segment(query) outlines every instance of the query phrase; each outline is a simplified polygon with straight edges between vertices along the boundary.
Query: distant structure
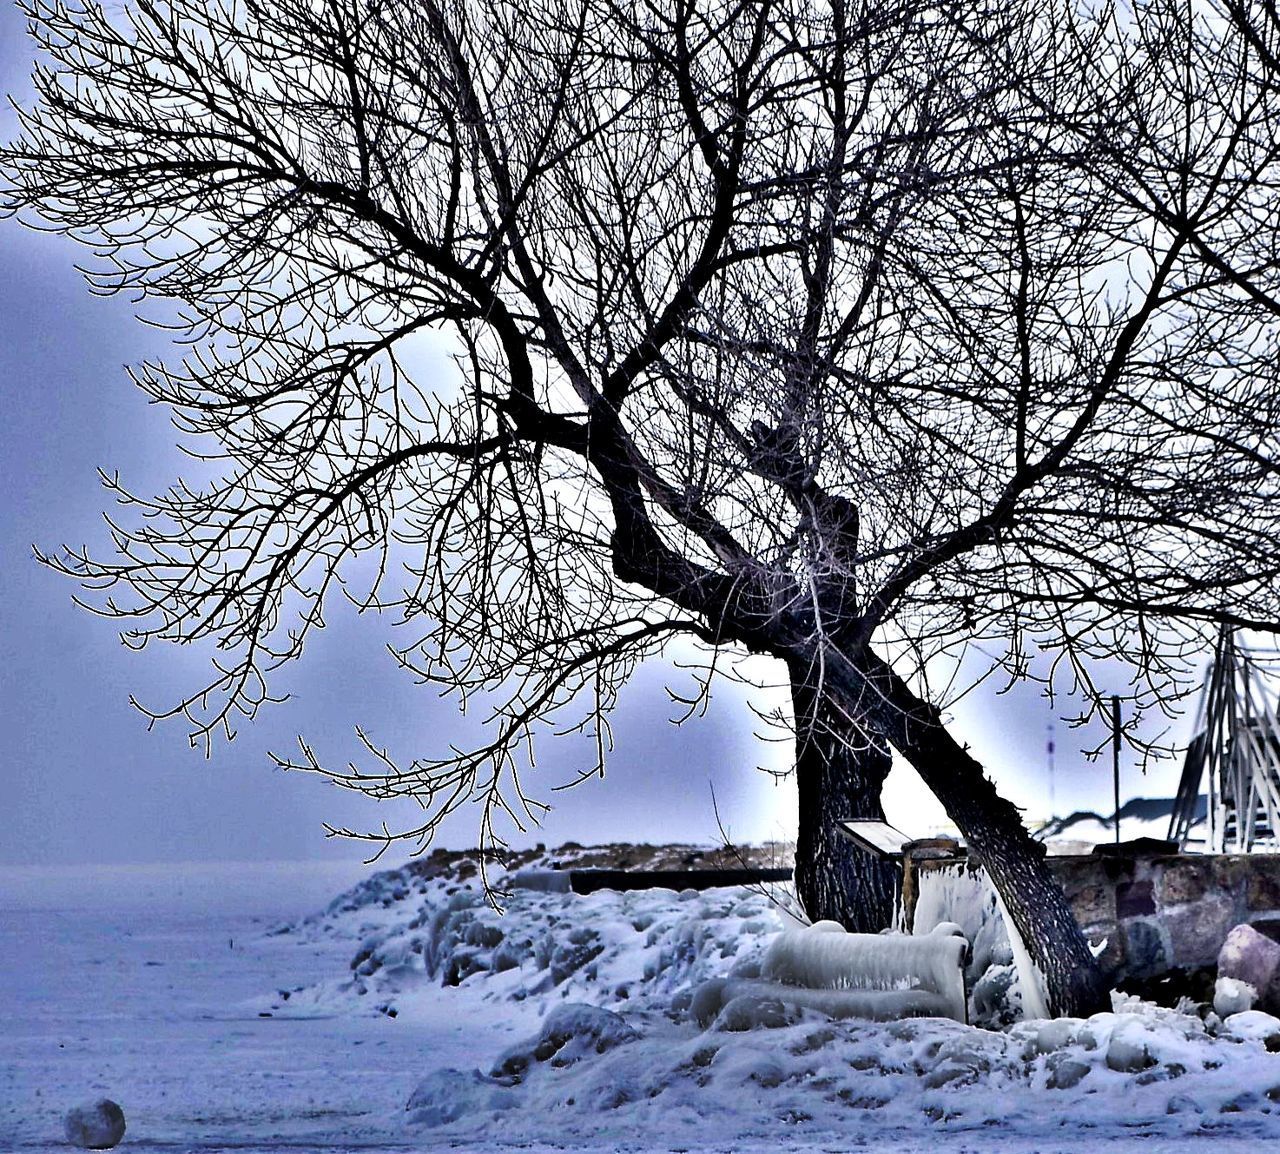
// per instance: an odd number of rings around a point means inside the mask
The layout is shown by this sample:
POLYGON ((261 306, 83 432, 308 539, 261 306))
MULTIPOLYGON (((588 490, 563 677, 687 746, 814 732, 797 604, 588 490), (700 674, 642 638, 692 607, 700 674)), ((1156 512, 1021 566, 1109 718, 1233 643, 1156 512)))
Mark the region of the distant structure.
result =
POLYGON ((1280 725, 1274 688, 1269 684, 1255 654, 1240 644, 1233 631, 1223 630, 1201 694, 1196 735, 1189 745, 1167 835, 1185 849, 1191 847, 1214 853, 1280 852, 1280 725), (1203 842, 1191 837, 1202 789, 1208 793, 1203 842))

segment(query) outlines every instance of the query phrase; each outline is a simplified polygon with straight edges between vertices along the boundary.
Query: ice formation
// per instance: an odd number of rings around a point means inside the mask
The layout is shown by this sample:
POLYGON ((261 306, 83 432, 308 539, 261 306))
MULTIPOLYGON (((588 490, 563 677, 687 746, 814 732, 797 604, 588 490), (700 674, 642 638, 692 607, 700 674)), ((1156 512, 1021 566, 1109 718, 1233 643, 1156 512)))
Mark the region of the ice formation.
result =
POLYGON ((1006 1025, 1018 1017, 1041 1018, 1049 1016, 1042 977, 1007 913, 1002 901, 985 874, 963 860, 951 865, 931 868, 918 874, 919 893, 914 913, 913 933, 928 934, 946 919, 952 919, 973 945, 965 976, 973 994, 970 1019, 983 1024, 1006 1025))
POLYGON ((953 922, 940 924, 932 934, 921 936, 892 933, 875 935, 846 933, 837 923, 820 923, 807 929, 787 930, 774 939, 763 959, 760 978, 789 987, 802 987, 804 991, 785 995, 837 1017, 864 1016, 885 1020, 905 1016, 939 1015, 963 1022, 967 1016, 962 965, 968 945, 953 922), (801 993, 820 995, 832 992, 847 993, 845 997, 801 997, 801 993))

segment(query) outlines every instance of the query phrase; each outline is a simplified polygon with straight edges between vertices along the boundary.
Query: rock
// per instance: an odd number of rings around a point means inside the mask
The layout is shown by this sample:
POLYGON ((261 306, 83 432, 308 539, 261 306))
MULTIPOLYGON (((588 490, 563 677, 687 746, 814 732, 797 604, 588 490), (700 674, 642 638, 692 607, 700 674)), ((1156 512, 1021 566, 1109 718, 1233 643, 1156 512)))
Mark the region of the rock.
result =
POLYGON ((120 1105, 109 1099, 103 1098, 74 1108, 67 1113, 64 1122, 65 1135, 70 1144, 87 1149, 108 1149, 118 1144, 124 1136, 126 1125, 124 1115, 120 1105))
POLYGON ((1157 911, 1154 892, 1154 882, 1150 879, 1145 878, 1137 880, 1119 882, 1116 888, 1116 915, 1119 920, 1126 920, 1131 918, 1154 916, 1157 911))
POLYGON ((689 1011, 700 1027, 705 1028, 711 1025, 724 1006, 723 992, 727 983, 724 978, 708 980, 700 985, 693 993, 689 1006, 689 1011))
POLYGON ((1230 895, 1207 895, 1200 899, 1164 912, 1162 919, 1172 944, 1174 964, 1186 967, 1215 966, 1223 942, 1236 919, 1235 904, 1230 895))
POLYGON ((545 1019, 538 1034, 510 1048, 499 1057, 490 1071, 489 1078, 510 1085, 520 1082, 536 1065, 544 1063, 556 1068, 562 1068, 639 1038, 639 1034, 619 1015, 604 1008, 578 1003, 565 1003, 552 1010, 545 1019))
POLYGON ((1052 1089, 1069 1089, 1077 1085, 1089 1072, 1091 1067, 1087 1064, 1074 1059, 1064 1057, 1052 1065, 1047 1082, 1047 1086, 1052 1089))
POLYGON ((1160 900, 1164 907, 1174 906, 1198 902, 1214 892, 1214 882, 1210 863, 1191 856, 1184 856, 1166 864, 1159 878, 1160 900))
POLYGON ((1280 1052, 1280 1020, 1269 1014, 1254 1010, 1237 1013, 1225 1018, 1220 1029, 1222 1036, 1236 1040, 1261 1042, 1269 1053, 1280 1052))
POLYGON ((1148 975, 1162 972, 1169 967, 1169 949, 1158 923, 1152 920, 1134 920, 1123 923, 1124 951, 1123 975, 1148 975))
POLYGON ((1156 1063, 1156 1059, 1151 1055, 1148 1043, 1149 1035, 1140 1023, 1123 1023, 1113 1034, 1106 1052, 1106 1064, 1110 1069, 1120 1072, 1132 1073, 1144 1070, 1156 1063))
POLYGON ((1248 983, 1257 991, 1259 1008, 1270 1013, 1280 1009, 1280 944, 1260 933, 1248 924, 1239 924, 1230 931, 1220 951, 1218 959, 1218 972, 1220 977, 1225 977, 1248 983))
POLYGON ((720 1032, 742 1032, 759 1029, 777 1029, 796 1024, 803 1015, 797 1006, 785 1004, 779 999, 747 993, 737 996, 728 1001, 712 1024, 712 1028, 720 1032))
POLYGON ((1257 997, 1257 992, 1251 984, 1229 977, 1219 977, 1216 982, 1213 1002, 1214 1012, 1224 1019, 1230 1016, 1251 1010, 1257 997))
POLYGON ((1274 859, 1268 855, 1250 855, 1252 860, 1248 860, 1248 873, 1246 895, 1247 908, 1251 910, 1280 910, 1280 869, 1274 859))
POLYGON ((1064 1049, 1075 1042, 1078 1033, 1083 1024, 1082 1019, 1065 1017, 1034 1024, 1035 1033, 1031 1040, 1032 1054, 1045 1054, 1064 1049))
POLYGON ((973 1084, 980 1076, 977 1070, 962 1064, 948 1062, 940 1065, 925 1075, 923 1079, 923 1084, 926 1088, 935 1089, 954 1083, 961 1085, 973 1084))

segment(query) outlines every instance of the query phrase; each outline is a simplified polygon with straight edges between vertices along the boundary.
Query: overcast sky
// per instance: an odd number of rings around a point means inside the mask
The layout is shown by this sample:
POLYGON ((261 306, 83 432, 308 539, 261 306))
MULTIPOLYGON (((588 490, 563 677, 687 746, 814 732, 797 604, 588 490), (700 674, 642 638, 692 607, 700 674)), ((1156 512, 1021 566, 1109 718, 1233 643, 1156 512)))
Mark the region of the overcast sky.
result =
MULTIPOLYGON (((165 415, 129 385, 122 368, 160 350, 162 335, 138 324, 127 301, 94 299, 73 267, 79 252, 63 239, 40 235, 0 221, 0 380, 5 400, 0 446, 0 637, 0 760, 5 816, 0 826, 0 863, 108 862, 360 856, 367 849, 324 839, 321 822, 371 827, 415 821, 415 807, 378 807, 317 780, 270 769, 266 751, 291 752, 299 732, 337 763, 357 753, 351 730, 357 722, 393 748, 430 753, 462 733, 454 706, 413 685, 392 667, 378 623, 339 611, 279 685, 294 695, 207 759, 189 748, 180 722, 147 731, 146 719, 128 704, 129 693, 161 706, 194 687, 202 670, 192 656, 165 645, 136 655, 123 648, 112 625, 74 606, 72 584, 35 564, 30 546, 106 545, 97 468, 117 470, 131 488, 149 493, 165 486, 183 470, 165 415)), ((721 693, 706 717, 676 729, 664 685, 688 686, 680 673, 658 664, 639 673, 615 718, 616 751, 606 780, 555 793, 581 759, 572 746, 545 746, 531 792, 556 806, 542 828, 514 841, 718 840, 711 790, 730 833, 740 841, 794 835, 793 787, 753 768, 785 769, 788 749, 755 740, 756 721, 737 693, 721 693)), ((1050 809, 1045 747, 1051 713, 1032 687, 1000 698, 975 695, 955 716, 954 727, 1014 801, 1038 817, 1050 809)), ((1110 765, 1083 763, 1079 738, 1057 727, 1056 809, 1107 808, 1111 795, 1110 765)), ((19 15, 0 0, 0 89, 25 97, 29 57, 19 15)), ((890 817, 912 833, 926 832, 939 813, 910 774, 895 773, 887 801, 890 817)), ((1128 772, 1123 795, 1171 793, 1177 773, 1172 769, 1147 782, 1128 772)), ((476 814, 469 810, 444 829, 440 844, 474 845, 476 814)), ((0 112, 0 139, 11 135, 12 116, 0 112)))

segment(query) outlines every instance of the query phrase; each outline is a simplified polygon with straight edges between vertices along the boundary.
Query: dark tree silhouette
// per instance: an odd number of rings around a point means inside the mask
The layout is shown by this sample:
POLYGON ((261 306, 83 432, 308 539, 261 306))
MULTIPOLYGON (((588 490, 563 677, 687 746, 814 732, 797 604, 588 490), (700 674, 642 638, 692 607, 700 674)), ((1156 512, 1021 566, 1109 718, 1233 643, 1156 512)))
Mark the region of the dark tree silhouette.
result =
POLYGON ((608 710, 635 663, 676 635, 779 660, 791 683, 802 822, 797 883, 809 913, 872 929, 885 923, 891 888, 833 835, 833 817, 876 814, 890 746, 916 767, 981 858, 1042 972, 1056 1013, 1103 1008, 1104 979, 1019 817, 942 723, 952 675, 987 650, 1016 678, 1037 649, 1089 701, 1099 661, 1129 663, 1135 712, 1177 704, 1191 656, 1222 623, 1275 628, 1280 558, 1275 478, 1277 233, 1272 202, 1279 166, 1274 7, 1230 4, 1219 14, 1159 0, 1125 15, 1014 1, 984 6, 581 0, 285 0, 275 3, 134 0, 123 12, 33 2, 26 11, 45 55, 21 137, 2 154, 9 203, 94 247, 93 285, 178 302, 185 356, 138 370, 137 380, 211 456, 210 479, 149 500, 124 492, 111 555, 47 558, 101 593, 98 609, 128 621, 127 642, 214 640, 223 654, 210 681, 172 709, 205 741, 269 701, 269 671, 296 657, 359 556, 377 565, 362 602, 421 626, 397 657, 426 681, 496 702, 484 745, 403 764, 369 740, 372 768, 332 771, 306 748, 295 764, 377 797, 415 796, 427 817, 402 835, 426 842, 442 815, 478 796, 489 844, 498 812, 520 822, 535 811, 521 779, 524 746, 546 728, 589 730, 604 764, 608 710), (447 333, 457 372, 422 365, 422 337, 447 333))

